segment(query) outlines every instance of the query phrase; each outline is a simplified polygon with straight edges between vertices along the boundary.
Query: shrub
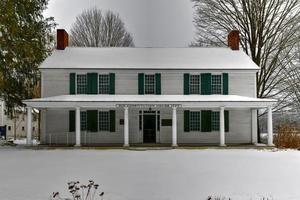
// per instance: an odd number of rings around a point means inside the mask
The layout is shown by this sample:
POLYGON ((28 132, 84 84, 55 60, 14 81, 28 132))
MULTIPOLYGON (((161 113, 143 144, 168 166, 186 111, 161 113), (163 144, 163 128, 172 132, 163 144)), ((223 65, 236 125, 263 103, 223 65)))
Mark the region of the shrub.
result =
POLYGON ((71 199, 67 198, 61 198, 59 192, 52 192, 54 193, 50 196, 50 200, 93 200, 98 200, 99 198, 102 200, 103 200, 104 192, 101 192, 99 195, 98 188, 99 190, 99 185, 94 183, 93 179, 88 181, 90 182, 86 185, 82 184, 81 186, 79 181, 72 181, 68 183, 68 189, 72 196, 72 198, 71 199))
POLYGON ((281 125, 277 128, 278 132, 276 136, 275 134, 274 140, 274 144, 275 144, 277 148, 287 148, 300 149, 300 134, 299 130, 296 125, 294 125, 290 123, 286 123, 281 125))

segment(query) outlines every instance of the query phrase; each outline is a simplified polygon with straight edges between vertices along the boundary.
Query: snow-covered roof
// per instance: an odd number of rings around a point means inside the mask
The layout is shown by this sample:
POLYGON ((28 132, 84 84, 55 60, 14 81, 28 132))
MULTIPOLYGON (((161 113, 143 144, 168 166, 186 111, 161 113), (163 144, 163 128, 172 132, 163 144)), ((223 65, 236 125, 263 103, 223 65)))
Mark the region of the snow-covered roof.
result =
POLYGON ((135 105, 139 104, 154 105, 171 105, 175 104, 187 106, 194 105, 194 106, 215 107, 223 106, 236 107, 242 107, 246 105, 249 107, 265 107, 270 106, 276 102, 276 100, 270 99, 262 99, 242 96, 234 95, 62 95, 58 96, 55 96, 36 99, 31 99, 23 101, 26 105, 36 107, 61 107, 74 107, 78 106, 83 107, 91 107, 95 106, 99 107, 107 105, 108 106, 114 106, 122 104, 135 105))
POLYGON ((234 51, 229 48, 87 48, 69 47, 64 50, 54 50, 51 56, 50 56, 44 61, 40 67, 42 69, 191 69, 234 70, 238 69, 253 70, 259 70, 258 66, 242 51, 234 51))

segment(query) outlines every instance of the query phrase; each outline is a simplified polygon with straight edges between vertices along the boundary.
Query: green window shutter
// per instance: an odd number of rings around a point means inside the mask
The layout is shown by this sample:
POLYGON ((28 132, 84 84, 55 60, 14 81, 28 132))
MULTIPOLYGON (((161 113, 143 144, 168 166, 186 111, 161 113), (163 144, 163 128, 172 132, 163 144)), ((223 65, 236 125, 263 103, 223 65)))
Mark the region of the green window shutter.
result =
POLYGON ((225 118, 225 132, 229 132, 229 111, 224 110, 226 111, 224 112, 225 118))
POLYGON ((184 132, 189 132, 190 130, 190 111, 188 110, 184 110, 184 132))
POLYGON ((211 132, 211 111, 209 110, 202 110, 201 113, 201 131, 204 132, 211 132))
POLYGON ((190 81, 190 75, 187 73, 185 73, 184 76, 184 95, 189 95, 190 93, 190 87, 189 89, 190 83, 189 84, 190 81))
POLYGON ((228 79, 229 81, 228 77, 228 73, 223 73, 223 95, 228 95, 229 86, 228 85, 228 79))
POLYGON ((76 86, 75 88, 76 74, 74 73, 70 73, 69 76, 69 93, 71 94, 75 94, 76 93, 75 90, 76 86))
POLYGON ((88 73, 87 76, 87 94, 98 94, 98 74, 96 73, 88 73))
POLYGON ((98 111, 96 110, 88 110, 87 113, 87 130, 91 132, 97 132, 98 130, 98 111))
POLYGON ((75 112, 76 111, 72 110, 70 111, 69 112, 69 132, 74 132, 75 130, 75 112))
POLYGON ((144 73, 139 73, 138 76, 138 93, 139 95, 143 95, 144 93, 144 73))
POLYGON ((210 95, 211 93, 211 74, 209 73, 205 73, 201 74, 201 94, 204 95, 210 95))
POLYGON ((155 76, 155 82, 156 90, 156 94, 159 95, 161 94, 161 74, 160 73, 156 73, 155 76))
POLYGON ((110 89, 109 94, 115 94, 115 74, 114 73, 110 73, 109 75, 110 87, 109 86, 110 89))
POLYGON ((110 127, 110 132, 115 132, 116 128, 116 122, 115 124, 116 120, 116 117, 115 110, 111 110, 109 111, 110 123, 109 121, 110 127))

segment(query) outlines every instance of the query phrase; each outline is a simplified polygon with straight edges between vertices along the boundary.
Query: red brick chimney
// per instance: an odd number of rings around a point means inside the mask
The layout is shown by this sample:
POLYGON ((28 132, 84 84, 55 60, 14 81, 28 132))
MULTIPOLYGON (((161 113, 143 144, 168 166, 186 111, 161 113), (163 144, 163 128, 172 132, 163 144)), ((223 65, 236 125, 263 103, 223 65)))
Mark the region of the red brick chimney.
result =
POLYGON ((233 50, 239 50, 240 41, 239 30, 232 30, 228 35, 228 47, 229 47, 233 50))
POLYGON ((69 41, 69 37, 67 32, 63 29, 57 29, 57 49, 60 50, 64 50, 68 45, 69 41))

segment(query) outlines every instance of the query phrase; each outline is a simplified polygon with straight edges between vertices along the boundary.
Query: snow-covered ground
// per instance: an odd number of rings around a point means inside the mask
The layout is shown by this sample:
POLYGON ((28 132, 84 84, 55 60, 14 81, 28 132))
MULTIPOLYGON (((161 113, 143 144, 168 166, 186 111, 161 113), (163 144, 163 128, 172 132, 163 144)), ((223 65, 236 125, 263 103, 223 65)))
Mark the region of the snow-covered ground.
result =
POLYGON ((53 191, 59 191, 64 197, 67 193, 66 183, 71 180, 78 180, 86 183, 90 178, 96 181, 104 192, 106 200, 203 200, 209 195, 217 195, 231 197, 232 200, 251 200, 262 199, 261 197, 271 197, 275 200, 300 200, 300 152, 296 151, 248 150, 219 150, 215 149, 203 150, 171 150, 149 151, 107 150, 40 150, 18 149, 12 147, 0 149, 0 200, 47 200, 53 191))

